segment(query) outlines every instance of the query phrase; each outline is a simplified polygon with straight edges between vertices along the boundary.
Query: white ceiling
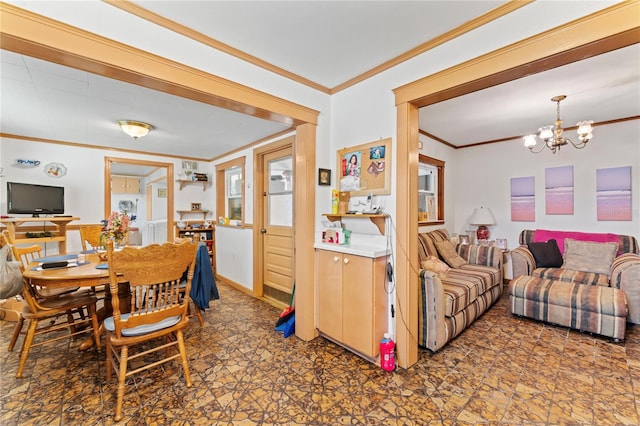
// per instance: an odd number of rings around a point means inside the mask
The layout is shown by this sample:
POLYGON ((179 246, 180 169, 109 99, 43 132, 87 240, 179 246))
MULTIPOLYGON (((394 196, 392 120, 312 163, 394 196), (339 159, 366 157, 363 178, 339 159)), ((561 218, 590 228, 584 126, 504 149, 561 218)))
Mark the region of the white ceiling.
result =
MULTIPOLYGON (((331 88, 349 80, 504 3, 500 1, 319 1, 300 2, 279 1, 137 1, 139 5, 196 31, 316 83, 331 88)), ((0 54, 1 91, 0 130, 4 133, 107 147, 209 159, 286 129, 283 124, 256 118, 2 50, 0 54), (114 122, 120 119, 134 119, 151 123, 156 127, 148 136, 134 141, 119 130, 114 122)), ((582 119, 602 120, 640 115, 640 70, 638 45, 421 109, 421 129, 439 137, 454 145, 462 145, 529 133, 555 120, 555 105, 548 100, 558 94, 569 95, 560 108, 567 127, 582 119), (460 117, 464 117, 464 126, 460 126, 460 117)))
MULTIPOLYGON (((577 62, 428 106, 420 109, 420 128, 437 137, 455 146, 461 146, 536 133, 541 126, 553 125, 556 118, 556 103, 550 99, 558 94, 568 96, 559 104, 564 127, 571 127, 581 120, 592 120, 596 123, 640 115, 640 45, 636 44, 577 62)), ((594 128, 594 142, 598 131, 594 128)), ((571 138, 571 133, 564 135, 571 138)))

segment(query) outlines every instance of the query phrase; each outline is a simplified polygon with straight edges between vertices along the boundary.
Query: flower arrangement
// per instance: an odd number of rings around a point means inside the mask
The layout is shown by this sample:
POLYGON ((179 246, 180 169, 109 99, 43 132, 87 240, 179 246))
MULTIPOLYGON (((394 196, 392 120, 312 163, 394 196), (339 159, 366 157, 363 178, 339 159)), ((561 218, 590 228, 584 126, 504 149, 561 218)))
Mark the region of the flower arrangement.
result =
POLYGON ((130 223, 136 219, 135 215, 129 216, 126 212, 120 213, 114 210, 108 218, 101 221, 104 225, 103 236, 107 238, 113 239, 116 246, 120 245, 127 235, 130 228, 130 223))

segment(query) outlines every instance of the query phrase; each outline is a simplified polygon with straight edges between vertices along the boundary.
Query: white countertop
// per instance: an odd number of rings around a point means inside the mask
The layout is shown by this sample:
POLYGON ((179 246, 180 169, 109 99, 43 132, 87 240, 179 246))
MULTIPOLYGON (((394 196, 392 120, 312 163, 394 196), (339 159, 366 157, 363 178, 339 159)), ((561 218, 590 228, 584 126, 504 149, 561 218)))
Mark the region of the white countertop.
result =
POLYGON ((313 248, 360 256, 371 258, 375 258, 390 255, 392 250, 390 248, 371 245, 356 244, 344 245, 328 243, 316 242, 313 248))

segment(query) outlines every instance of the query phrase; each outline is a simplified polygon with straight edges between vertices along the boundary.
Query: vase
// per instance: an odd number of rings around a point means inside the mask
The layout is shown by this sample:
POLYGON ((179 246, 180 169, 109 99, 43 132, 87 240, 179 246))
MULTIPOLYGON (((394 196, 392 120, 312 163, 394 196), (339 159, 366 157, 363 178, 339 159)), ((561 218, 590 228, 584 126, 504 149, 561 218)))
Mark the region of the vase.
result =
POLYGON ((112 240, 114 244, 114 249, 118 249, 122 247, 125 236, 123 235, 119 235, 121 236, 114 236, 113 235, 112 240))

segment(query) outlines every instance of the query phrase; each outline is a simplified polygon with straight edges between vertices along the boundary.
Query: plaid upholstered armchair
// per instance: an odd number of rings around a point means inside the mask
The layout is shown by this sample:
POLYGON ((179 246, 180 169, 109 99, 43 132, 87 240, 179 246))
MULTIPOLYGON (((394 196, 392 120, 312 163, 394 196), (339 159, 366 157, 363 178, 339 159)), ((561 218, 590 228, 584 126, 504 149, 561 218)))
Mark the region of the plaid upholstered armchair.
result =
POLYGON ((599 286, 613 287, 621 290, 625 293, 628 307, 627 321, 636 324, 640 324, 640 261, 638 241, 635 237, 628 235, 584 233, 578 232, 538 230, 523 230, 519 238, 520 246, 511 251, 514 278, 524 275, 557 281, 599 286), (555 264, 551 262, 547 264, 538 256, 537 260, 531 243, 550 242, 552 238, 559 248, 561 258, 555 264), (592 257, 587 261, 582 263, 569 260, 565 251, 565 240, 572 241, 581 241, 583 245, 594 244, 592 248, 587 250, 592 257), (609 258, 595 253, 599 245, 612 245, 617 245, 609 258))

